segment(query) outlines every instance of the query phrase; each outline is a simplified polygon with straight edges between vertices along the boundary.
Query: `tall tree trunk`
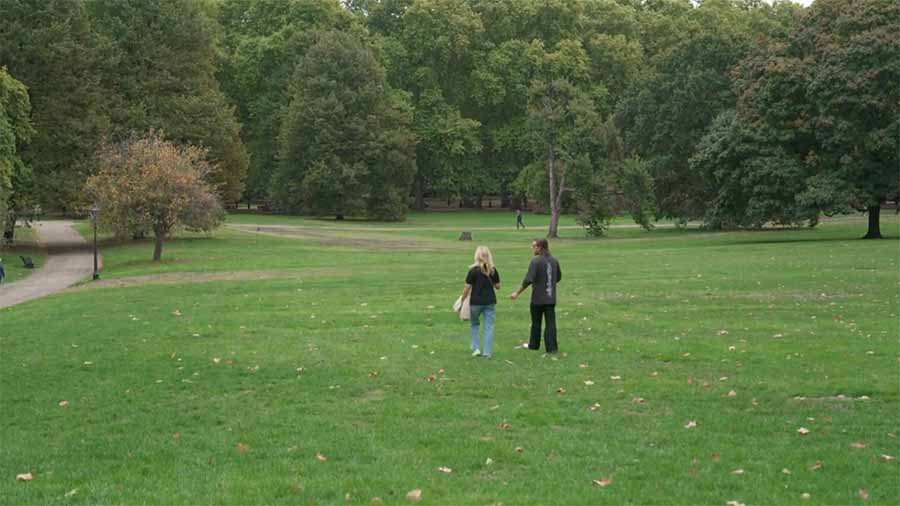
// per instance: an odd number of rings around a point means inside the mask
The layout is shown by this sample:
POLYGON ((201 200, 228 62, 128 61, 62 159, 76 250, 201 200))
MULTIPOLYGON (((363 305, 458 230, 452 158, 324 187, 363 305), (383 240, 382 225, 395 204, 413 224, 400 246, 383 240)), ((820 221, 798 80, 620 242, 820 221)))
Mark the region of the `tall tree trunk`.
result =
POLYGON ((414 209, 420 211, 425 211, 424 190, 424 183, 423 179, 420 174, 417 173, 414 180, 414 209))
POLYGON ((551 218, 547 236, 549 238, 558 238, 558 225, 560 209, 556 197, 555 162, 555 157, 554 146, 552 143, 548 145, 548 163, 549 185, 549 198, 550 202, 551 218))
POLYGON ((881 239, 882 237, 880 230, 880 205, 876 205, 868 207, 868 232, 862 239, 881 239))
POLYGON ((159 227, 154 227, 155 239, 155 246, 154 250, 153 261, 160 261, 162 252, 164 239, 167 232, 159 227))
POLYGON ((153 257, 153 261, 160 261, 163 247, 163 243, 164 239, 162 236, 158 235, 156 237, 153 257))

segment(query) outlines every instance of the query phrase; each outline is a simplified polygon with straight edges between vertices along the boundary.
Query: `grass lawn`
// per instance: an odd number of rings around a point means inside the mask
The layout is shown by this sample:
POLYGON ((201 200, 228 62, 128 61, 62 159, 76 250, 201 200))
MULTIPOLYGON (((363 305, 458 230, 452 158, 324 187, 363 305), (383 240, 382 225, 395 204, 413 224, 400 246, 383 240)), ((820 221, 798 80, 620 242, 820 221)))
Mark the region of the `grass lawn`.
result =
POLYGON ((40 268, 43 263, 45 256, 42 250, 38 248, 37 241, 37 237, 35 231, 29 227, 17 227, 15 234, 15 244, 8 247, 0 248, 0 258, 6 272, 6 277, 3 284, 17 281, 26 277, 34 271, 24 268, 19 256, 31 257, 36 267, 40 268))
POLYGON ((7 504, 227 503, 352 504, 410 504, 407 493, 421 489, 421 504, 748 504, 811 504, 895 504, 900 495, 898 425, 900 375, 898 242, 900 223, 894 213, 884 213, 881 241, 863 241, 865 218, 833 219, 814 229, 718 233, 662 228, 650 233, 630 228, 612 229, 609 239, 585 239, 577 229, 562 229, 566 238, 550 244, 563 269, 558 313, 561 355, 551 357, 521 349, 529 327, 528 299, 507 299, 524 273, 541 216, 525 215, 529 230, 516 232, 511 212, 414 214, 402 224, 243 215, 229 216, 228 226, 211 236, 186 234, 165 244, 162 263, 151 263, 152 241, 122 244, 104 238, 102 281, 0 311, 0 495, 7 504), (493 360, 470 358, 467 326, 449 308, 459 292, 476 243, 491 246, 502 278, 493 360), (455 240, 462 229, 474 231, 474 244, 455 240), (16 474, 32 472, 34 481, 16 481, 16 474))

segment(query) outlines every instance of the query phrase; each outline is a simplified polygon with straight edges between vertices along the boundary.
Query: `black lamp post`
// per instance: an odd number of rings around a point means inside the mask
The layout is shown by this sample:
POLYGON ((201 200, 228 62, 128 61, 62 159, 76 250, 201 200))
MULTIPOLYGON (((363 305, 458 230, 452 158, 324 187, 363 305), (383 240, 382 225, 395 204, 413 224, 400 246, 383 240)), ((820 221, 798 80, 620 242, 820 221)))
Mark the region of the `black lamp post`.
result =
POLYGON ((90 214, 93 226, 93 280, 99 279, 98 264, 97 232, 97 219, 100 208, 95 203, 90 209, 90 214))

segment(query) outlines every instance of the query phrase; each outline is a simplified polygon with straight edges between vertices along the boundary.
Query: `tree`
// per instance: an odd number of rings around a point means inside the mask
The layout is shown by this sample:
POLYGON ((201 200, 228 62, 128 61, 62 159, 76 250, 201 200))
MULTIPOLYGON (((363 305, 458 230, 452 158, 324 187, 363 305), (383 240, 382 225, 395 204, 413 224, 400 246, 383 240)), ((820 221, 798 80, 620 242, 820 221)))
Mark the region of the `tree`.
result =
POLYGON ((406 94, 388 89, 385 73, 361 34, 335 31, 318 33, 318 39, 298 64, 294 79, 292 100, 285 115, 280 136, 280 164, 273 178, 272 197, 278 208, 294 212, 301 211, 320 215, 331 214, 340 219, 348 215, 361 215, 384 219, 403 219, 407 208, 407 199, 415 168, 415 138, 410 131, 411 111, 406 94))
POLYGON ((545 176, 548 182, 548 195, 551 218, 547 237, 558 238, 558 224, 561 213, 564 194, 571 189, 566 183, 568 166, 578 160, 586 164, 584 156, 591 152, 594 136, 602 124, 593 99, 580 85, 585 86, 588 69, 588 57, 579 41, 563 40, 551 51, 547 52, 539 42, 532 43, 530 50, 536 66, 535 78, 529 88, 528 127, 535 157, 543 161, 546 168, 545 176))
POLYGON ((394 86, 410 92, 413 108, 412 128, 418 138, 414 187, 414 207, 424 210, 424 194, 429 189, 448 195, 475 194, 480 197, 489 184, 479 166, 478 156, 482 149, 479 122, 463 112, 469 96, 469 81, 475 58, 474 46, 483 29, 478 15, 462 0, 414 0, 403 12, 401 22, 396 33, 387 33, 390 65, 389 81, 394 86))
MULTIPOLYGON (((882 202, 900 197, 900 153, 900 47, 900 41, 894 32, 900 20, 900 4, 883 0, 820 0, 801 15, 786 41, 768 41, 741 63, 734 76, 740 95, 735 126, 756 133, 751 144, 756 154, 742 169, 746 174, 743 179, 768 195, 767 206, 756 209, 760 220, 766 218, 778 221, 783 217, 801 215, 816 222, 818 213, 834 214, 854 209, 868 213, 869 221, 866 238, 880 238, 879 217, 882 202)), ((733 199, 739 194, 736 190, 727 192, 727 197, 733 199)))
POLYGON ((143 132, 153 129, 164 129, 175 143, 202 146, 208 150, 207 155, 217 170, 209 175, 226 203, 232 205, 237 202, 243 190, 248 161, 233 107, 229 106, 215 78, 217 59, 217 25, 210 3, 173 0, 89 0, 87 4, 93 18, 96 31, 111 43, 116 65, 104 77, 112 93, 109 98, 112 123, 111 134, 114 139, 127 137, 132 132, 143 132))
POLYGON ((639 18, 644 29, 642 39, 646 61, 645 68, 625 97, 617 106, 617 123, 623 133, 627 151, 637 153, 647 164, 654 180, 658 215, 685 220, 703 217, 707 204, 705 197, 696 191, 704 185, 696 173, 691 170, 689 160, 699 142, 716 116, 723 111, 734 108, 738 97, 732 85, 731 70, 751 51, 755 39, 760 36, 784 31, 790 18, 784 14, 780 6, 771 7, 764 3, 748 8, 744 2, 725 0, 703 1, 696 8, 688 0, 663 0, 645 3, 639 18))
POLYGON ((5 67, 0 67, 0 230, 5 238, 13 238, 17 213, 22 204, 22 181, 27 178, 28 170, 20 155, 21 149, 34 133, 30 120, 31 107, 26 87, 8 73, 5 67))
POLYGON ((210 231, 219 226, 224 218, 224 211, 221 202, 207 179, 214 167, 207 162, 205 149, 194 146, 180 146, 164 139, 160 131, 152 131, 145 137, 132 136, 121 142, 104 146, 98 156, 101 169, 87 180, 85 190, 100 207, 100 226, 113 232, 120 237, 133 237, 137 232, 152 231, 155 236, 154 261, 161 260, 164 241, 180 228, 197 231, 210 231))
POLYGON ((803 63, 810 66, 806 97, 815 112, 813 119, 817 146, 815 151, 814 174, 808 181, 808 190, 799 198, 826 211, 838 210, 847 206, 868 212, 868 230, 865 238, 881 238, 879 223, 880 207, 887 200, 900 198, 900 81, 900 38, 896 35, 900 22, 900 4, 890 0, 823 0, 815 3, 801 19, 800 27, 792 36, 791 47, 804 57, 803 63))
POLYGON ((314 42, 313 33, 333 29, 347 30, 355 20, 336 0, 222 0, 218 10, 218 19, 223 28, 222 45, 223 54, 217 70, 217 76, 223 91, 236 109, 236 115, 242 126, 242 136, 249 154, 249 165, 244 199, 254 201, 267 200, 273 172, 277 166, 278 140, 283 114, 291 100, 290 83, 298 60, 314 42))
POLYGON ((806 222, 814 226, 818 221, 819 210, 804 205, 795 197, 804 191, 804 181, 809 176, 808 169, 799 156, 786 150, 771 138, 772 130, 754 128, 732 109, 719 115, 699 143, 690 162, 691 168, 703 182, 701 188, 696 189, 696 194, 703 197, 707 203, 703 219, 707 227, 718 229, 749 227, 759 228, 770 222, 793 226, 806 222))
POLYGON ((101 139, 110 129, 108 109, 111 94, 107 80, 116 70, 118 62, 107 39, 96 32, 85 3, 66 0, 0 0, 0 64, 7 66, 10 73, 27 87, 31 105, 31 121, 35 128, 29 143, 20 150, 19 156, 28 168, 28 173, 19 172, 20 180, 15 193, 20 205, 39 204, 48 209, 71 211, 85 204, 85 196, 81 191, 84 181, 95 168, 94 157, 101 139))

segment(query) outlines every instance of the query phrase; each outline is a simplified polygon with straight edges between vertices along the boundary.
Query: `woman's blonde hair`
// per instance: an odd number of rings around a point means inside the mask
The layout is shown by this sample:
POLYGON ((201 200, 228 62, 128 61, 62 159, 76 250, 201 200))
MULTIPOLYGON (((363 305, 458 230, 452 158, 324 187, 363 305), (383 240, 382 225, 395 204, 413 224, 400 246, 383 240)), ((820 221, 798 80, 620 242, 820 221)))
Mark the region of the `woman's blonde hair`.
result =
POLYGON ((482 271, 484 273, 489 276, 493 274, 495 269, 492 255, 488 247, 484 246, 478 246, 475 251, 474 256, 474 262, 469 268, 479 267, 482 271))

